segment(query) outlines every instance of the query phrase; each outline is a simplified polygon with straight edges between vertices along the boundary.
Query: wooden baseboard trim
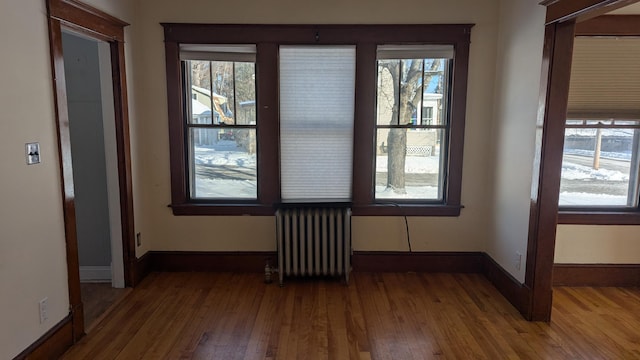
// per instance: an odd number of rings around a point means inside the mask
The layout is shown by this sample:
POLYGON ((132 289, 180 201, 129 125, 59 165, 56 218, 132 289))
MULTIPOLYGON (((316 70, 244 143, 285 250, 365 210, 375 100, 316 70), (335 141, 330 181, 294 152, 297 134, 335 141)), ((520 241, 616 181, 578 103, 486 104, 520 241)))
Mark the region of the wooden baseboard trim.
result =
POLYGON ((151 269, 154 271, 168 271, 166 272, 179 271, 230 272, 264 272, 265 264, 268 260, 272 267, 277 265, 277 252, 203 252, 181 251, 150 251, 151 261, 151 269))
POLYGON ((526 318, 528 317, 530 297, 530 289, 518 281, 486 253, 484 255, 484 274, 487 278, 506 299, 526 318))
POLYGON ((633 287, 640 286, 640 264, 555 264, 553 271, 553 286, 584 286, 607 287, 633 287))
POLYGON ((51 359, 57 359, 69 349, 74 344, 73 335, 72 315, 69 314, 26 349, 15 357, 14 360, 28 360, 51 359))
POLYGON ((482 273, 483 269, 483 255, 479 252, 368 252, 354 252, 351 259, 353 271, 366 272, 437 272, 460 273, 482 273))
POLYGON ((152 260, 152 256, 149 251, 136 260, 135 267, 134 282, 133 287, 137 286, 152 270, 153 272, 152 265, 153 267, 152 260))
MULTIPOLYGON (((530 290, 514 278, 484 252, 373 252, 355 251, 351 260, 353 271, 366 272, 409 272, 479 273, 485 275, 512 305, 526 317, 528 312, 530 290)), ((162 271, 171 272, 178 271, 233 272, 262 272, 267 258, 272 266, 277 266, 277 252, 204 252, 182 251, 150 251, 138 260, 138 268, 137 275, 142 276, 152 271, 162 271)))

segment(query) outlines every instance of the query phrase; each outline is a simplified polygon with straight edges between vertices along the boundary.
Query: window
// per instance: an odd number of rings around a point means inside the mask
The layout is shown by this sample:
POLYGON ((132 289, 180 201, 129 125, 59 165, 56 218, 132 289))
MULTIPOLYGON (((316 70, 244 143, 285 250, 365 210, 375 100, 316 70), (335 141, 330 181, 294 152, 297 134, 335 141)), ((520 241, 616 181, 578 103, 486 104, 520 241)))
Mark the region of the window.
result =
POLYGON ((355 215, 420 215, 459 216, 469 42, 471 25, 331 25, 317 26, 164 24, 171 170, 171 207, 175 215, 273 215, 277 204, 284 202, 350 202, 355 215), (405 179, 405 188, 389 181, 396 173, 405 179), (410 93, 404 86, 410 74, 413 88, 410 93), (406 140, 393 141, 397 134, 406 140))
POLYGON ((450 63, 453 58, 453 47, 448 45, 433 45, 429 46, 379 46, 377 53, 377 89, 376 140, 377 148, 375 174, 375 198, 379 200, 386 199, 394 201, 416 200, 422 202, 440 202, 444 199, 445 171, 443 171, 447 159, 448 119, 449 76, 450 63))
POLYGON ((187 44, 181 46, 181 62, 183 69, 183 86, 185 105, 184 125, 187 133, 187 140, 189 195, 192 200, 226 200, 257 199, 257 171, 255 97, 255 46, 237 45, 225 45, 195 46, 187 44))
POLYGON ((634 120, 568 120, 565 126, 565 136, 559 205, 566 208, 577 207, 596 209, 617 207, 630 209, 638 207, 638 148, 640 137, 640 121, 634 120))
POLYGON ((580 36, 575 39, 568 103, 568 112, 565 129, 563 157, 559 199, 559 223, 594 224, 619 224, 636 223, 640 222, 638 182, 639 169, 640 115, 638 111, 638 99, 640 92, 635 75, 639 69, 636 59, 640 51, 640 40, 633 37, 596 37, 580 36))

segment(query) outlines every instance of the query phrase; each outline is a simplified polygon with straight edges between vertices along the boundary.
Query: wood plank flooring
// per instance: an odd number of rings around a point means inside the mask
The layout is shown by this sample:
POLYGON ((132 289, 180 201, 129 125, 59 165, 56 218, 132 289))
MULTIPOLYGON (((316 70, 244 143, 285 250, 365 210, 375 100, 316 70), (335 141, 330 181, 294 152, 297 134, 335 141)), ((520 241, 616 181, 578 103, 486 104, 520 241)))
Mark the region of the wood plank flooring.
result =
POLYGON ((112 288, 111 283, 81 283, 81 295, 83 303, 85 326, 85 331, 89 333, 111 306, 118 302, 127 292, 131 291, 131 289, 112 288))
POLYGON ((640 290, 617 288, 555 288, 553 318, 551 324, 526 322, 481 274, 353 273, 349 287, 335 281, 286 281, 284 289, 275 284, 265 285, 261 274, 201 273, 152 273, 83 339, 65 354, 64 359, 403 359, 640 359, 640 290))

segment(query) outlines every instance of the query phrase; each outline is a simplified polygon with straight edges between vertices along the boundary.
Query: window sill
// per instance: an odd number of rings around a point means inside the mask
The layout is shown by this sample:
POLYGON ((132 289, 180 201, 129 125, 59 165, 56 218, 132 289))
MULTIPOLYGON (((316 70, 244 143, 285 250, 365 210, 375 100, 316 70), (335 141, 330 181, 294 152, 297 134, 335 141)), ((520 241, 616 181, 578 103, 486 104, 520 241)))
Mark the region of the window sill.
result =
MULTIPOLYGON (((404 204, 375 204, 371 205, 352 205, 352 216, 438 216, 455 217, 459 216, 463 206, 444 205, 404 204)), ((184 203, 180 204, 172 204, 168 206, 172 209, 173 215, 181 216, 274 216, 276 211, 276 206, 270 206, 258 204, 211 204, 184 203)))
POLYGON ((463 206, 457 205, 436 205, 414 204, 398 204, 380 203, 382 204, 362 205, 354 205, 352 208, 352 214, 355 216, 440 216, 455 217, 459 216, 463 206))
POLYGON ((203 215, 232 216, 273 216, 275 213, 275 207, 259 204, 208 204, 184 203, 182 204, 173 204, 169 205, 174 215, 181 216, 199 216, 203 215))
POLYGON ((560 210, 558 214, 558 224, 591 225, 640 225, 640 212, 636 211, 599 211, 577 210, 560 210))

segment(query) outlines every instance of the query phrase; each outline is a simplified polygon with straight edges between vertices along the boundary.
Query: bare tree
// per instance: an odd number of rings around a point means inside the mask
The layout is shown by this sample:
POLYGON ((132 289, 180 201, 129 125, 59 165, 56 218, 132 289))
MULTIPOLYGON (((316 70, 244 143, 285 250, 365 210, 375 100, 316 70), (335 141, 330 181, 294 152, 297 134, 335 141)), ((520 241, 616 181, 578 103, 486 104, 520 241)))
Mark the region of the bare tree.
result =
MULTIPOLYGON (((420 106, 422 101, 423 87, 430 83, 440 66, 440 59, 431 61, 419 60, 401 60, 379 61, 380 72, 384 71, 388 72, 394 96, 387 96, 387 99, 392 99, 390 125, 410 125, 413 111, 420 106), (425 72, 425 66, 430 67, 425 72)), ((387 187, 399 194, 406 194, 405 183, 405 164, 407 148, 407 128, 390 128, 387 137, 388 160, 387 169, 387 187)))

